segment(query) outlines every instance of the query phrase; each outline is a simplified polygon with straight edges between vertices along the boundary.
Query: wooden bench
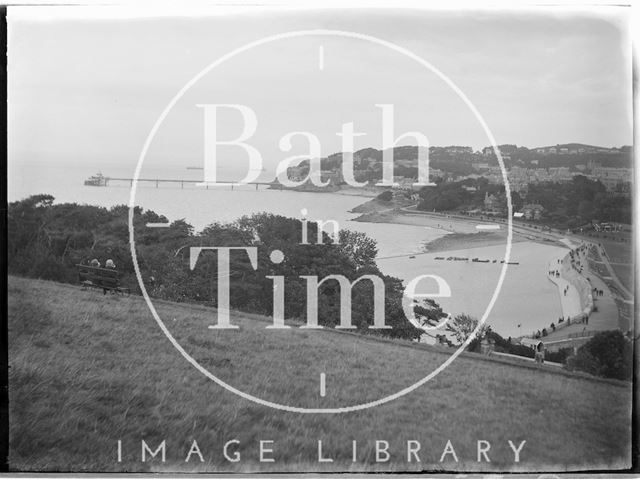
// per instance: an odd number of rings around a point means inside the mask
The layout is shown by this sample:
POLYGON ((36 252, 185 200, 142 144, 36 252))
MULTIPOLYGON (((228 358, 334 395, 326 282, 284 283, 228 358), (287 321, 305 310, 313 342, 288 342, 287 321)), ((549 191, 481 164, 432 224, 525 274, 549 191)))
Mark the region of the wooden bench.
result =
POLYGON ((119 283, 119 274, 117 270, 113 269, 97 267, 86 265, 77 264, 76 266, 78 270, 79 282, 83 285, 83 289, 92 288, 97 288, 102 289, 105 295, 107 290, 118 293, 125 293, 130 294, 130 288, 121 287, 119 283))

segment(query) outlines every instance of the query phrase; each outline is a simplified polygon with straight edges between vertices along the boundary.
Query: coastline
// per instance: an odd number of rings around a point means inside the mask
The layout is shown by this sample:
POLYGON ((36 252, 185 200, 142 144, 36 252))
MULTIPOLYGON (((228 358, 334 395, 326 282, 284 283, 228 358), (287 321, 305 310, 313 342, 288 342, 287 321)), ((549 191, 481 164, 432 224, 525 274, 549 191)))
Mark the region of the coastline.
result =
POLYGON ((290 187, 284 186, 279 183, 272 183, 267 189, 312 193, 329 193, 347 196, 357 196, 371 199, 376 197, 382 191, 374 188, 366 188, 346 187, 342 185, 334 186, 329 185, 325 187, 319 187, 308 183, 297 187, 290 187))
MULTIPOLYGON (((489 231, 476 228, 480 225, 488 223, 474 218, 462 219, 445 215, 425 213, 409 213, 406 209, 388 207, 384 210, 367 208, 364 213, 352 220, 360 222, 396 224, 421 227, 438 230, 444 233, 443 236, 423 244, 423 251, 430 253, 493 246, 507 244, 507 230, 506 225, 498 224, 499 229, 489 231)), ((513 231, 512 243, 535 240, 527 235, 513 231)), ((351 211, 358 212, 364 210, 361 205, 351 211)), ((537 241, 547 244, 544 240, 537 241)), ((370 201, 364 205, 371 205, 370 201)))
MULTIPOLYGON (((456 301, 441 300, 441 305, 454 311, 459 310, 474 315, 482 315, 483 308, 476 311, 471 307, 482 300, 476 296, 479 277, 489 282, 497 279, 498 270, 483 262, 472 263, 471 258, 499 260, 504 252, 508 236, 507 225, 494 220, 418 211, 405 205, 373 200, 354 208, 351 212, 362 213, 352 221, 412 226, 431 230, 431 236, 438 231, 438 236, 421 244, 422 253, 409 256, 381 258, 381 268, 405 280, 427 271, 437 273, 446 263, 447 273, 440 271, 462 296, 457 296, 456 301), (434 262, 435 256, 443 252, 469 258, 469 262, 434 262), (459 280, 469 273, 481 275, 459 280), (490 225, 496 229, 477 228, 484 225, 490 225), (462 269, 462 263, 468 264, 469 270, 462 269), (470 289, 470 281, 477 286, 470 289)), ((490 323, 501 335, 517 337, 530 335, 533 331, 547 327, 562 314, 563 305, 558 296, 558 287, 549 281, 545 273, 549 261, 568 253, 567 245, 561 242, 558 237, 539 231, 529 231, 519 225, 512 225, 512 244, 519 245, 512 250, 511 261, 515 261, 509 272, 510 281, 492 314, 490 323), (522 328, 509 320, 509 316, 531 293, 531 287, 540 298, 545 297, 549 303, 543 308, 539 308, 535 315, 525 314, 521 317, 522 328), (526 244, 536 245, 533 249, 526 244)))
MULTIPOLYGON (((558 279, 545 275, 544 281, 549 281, 554 290, 560 314, 563 318, 571 317, 570 323, 558 323, 557 316, 547 315, 546 324, 528 324, 527 329, 519 331, 522 336, 531 337, 534 331, 546 327, 548 331, 547 341, 551 341, 555 349, 568 345, 580 345, 587 341, 595 332, 621 328, 621 312, 608 285, 589 268, 586 255, 581 253, 578 259, 588 267, 584 273, 573 271, 570 265, 570 253, 580 245, 593 243, 583 238, 563 237, 561 232, 535 230, 528 225, 512 224, 512 244, 528 242, 562 249, 550 250, 547 257, 543 254, 537 259, 549 272, 555 264, 560 267, 559 260, 562 264, 562 274, 558 279), (596 309, 592 298, 589 283, 604 291, 604 296, 598 299, 596 309), (555 329, 549 328, 552 322, 557 324, 555 329), (563 290, 568 286, 566 296, 563 290)), ((419 258, 403 263, 403 268, 396 270, 396 275, 422 264, 427 268, 431 254, 443 252, 465 256, 474 254, 481 255, 479 249, 505 245, 507 238, 506 224, 490 220, 483 221, 478 218, 464 218, 454 215, 417 211, 402 205, 374 200, 355 207, 351 212, 362 212, 352 221, 405 225, 440 230, 444 235, 424 243, 419 258), (483 230, 476 227, 485 224, 499 226, 498 230, 483 230)), ((394 261, 393 257, 383 259, 394 261)))

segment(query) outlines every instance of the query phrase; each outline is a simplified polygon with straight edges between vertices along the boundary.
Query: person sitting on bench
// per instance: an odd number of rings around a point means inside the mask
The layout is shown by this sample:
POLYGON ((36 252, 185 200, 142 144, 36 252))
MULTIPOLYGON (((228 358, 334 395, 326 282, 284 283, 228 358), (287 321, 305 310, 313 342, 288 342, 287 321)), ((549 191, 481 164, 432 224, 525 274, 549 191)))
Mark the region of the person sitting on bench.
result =
POLYGON ((95 267, 101 267, 101 265, 97 258, 91 259, 90 266, 95 267))
POLYGON ((105 268, 111 269, 115 269, 116 268, 115 264, 112 259, 109 259, 106 261, 105 268))

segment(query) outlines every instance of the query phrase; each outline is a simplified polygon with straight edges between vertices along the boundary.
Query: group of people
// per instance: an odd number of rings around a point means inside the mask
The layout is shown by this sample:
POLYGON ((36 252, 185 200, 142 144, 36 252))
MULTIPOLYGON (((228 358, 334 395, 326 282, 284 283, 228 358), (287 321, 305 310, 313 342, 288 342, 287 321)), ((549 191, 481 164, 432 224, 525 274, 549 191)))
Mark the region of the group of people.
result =
MULTIPOLYGON (((116 266, 112 259, 107 259, 105 264, 105 268, 111 269, 115 269, 117 267, 116 266)), ((91 260, 90 265, 90 266, 99 268, 103 266, 101 265, 100 261, 96 258, 95 258, 91 260)))
MULTIPOLYGON (((104 267, 107 269, 115 270, 116 269, 116 265, 112 259, 107 259, 104 267)), ((100 262, 97 258, 94 258, 90 261, 89 266, 97 268, 101 268, 102 266, 100 262)), ((103 287, 103 294, 107 295, 106 294, 108 289, 110 289, 111 288, 103 287)), ((115 290, 111 289, 111 293, 113 294, 115 290)))
POLYGON ((593 290, 593 294, 596 296, 600 297, 604 296, 604 291, 594 287, 593 290))

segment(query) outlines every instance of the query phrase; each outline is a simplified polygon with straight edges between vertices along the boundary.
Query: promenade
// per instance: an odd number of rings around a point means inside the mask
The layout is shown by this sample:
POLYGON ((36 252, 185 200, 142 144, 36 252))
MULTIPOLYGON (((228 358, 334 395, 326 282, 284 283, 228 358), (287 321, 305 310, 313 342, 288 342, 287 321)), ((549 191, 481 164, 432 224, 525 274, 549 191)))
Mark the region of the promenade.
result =
MULTIPOLYGON (((573 271, 568 279, 564 274, 559 276, 548 274, 547 278, 555 284, 557 288, 564 322, 559 323, 557 318, 550 318, 545 327, 547 334, 544 344, 555 343, 553 349, 582 345, 594 334, 599 331, 622 329, 626 331, 625 321, 620 319, 620 313, 615 300, 616 295, 622 295, 625 302, 633 302, 633 296, 619 281, 604 254, 599 262, 603 264, 608 274, 605 278, 612 281, 615 288, 619 288, 620 292, 612 291, 602 278, 589 269, 588 247, 593 246, 600 248, 591 240, 555 229, 544 229, 539 226, 512 221, 513 237, 548 244, 564 245, 567 249, 556 254, 548 260, 548 271, 573 271), (574 258, 578 267, 582 266, 582 272, 574 271, 571 265, 570 251, 574 251, 574 258), (593 309, 586 320, 584 312, 588 304, 587 298, 590 293, 593 309), (593 295, 594 288, 603 292, 602 296, 593 295), (580 251, 575 251, 582 245, 588 246, 580 251), (550 327, 553 322, 556 330, 550 327), (572 318, 571 322, 567 321, 568 317, 572 318)), ((487 217, 470 217, 457 214, 429 212, 417 210, 415 206, 401 208, 395 212, 412 217, 425 217, 444 221, 442 225, 457 222, 463 222, 473 228, 478 224, 494 223, 504 225, 500 232, 506 234, 506 219, 487 217)), ((523 331, 528 337, 536 331, 523 331)))
POLYGON ((557 286, 562 310, 562 315, 564 319, 576 317, 582 313, 583 309, 580 303, 580 296, 577 288, 562 275, 562 271, 566 266, 565 262, 568 255, 567 251, 564 251, 551 257, 548 263, 548 269, 551 273, 547 278, 557 286), (557 271, 561 276, 556 276, 557 271))
POLYGON ((576 338, 589 337, 599 331, 619 329, 619 316, 618 309, 611 291, 602 279, 591 271, 588 266, 588 249, 579 249, 569 240, 565 238, 561 241, 574 250, 574 259, 576 264, 584 266, 580 275, 585 278, 589 285, 594 307, 587 319, 582 319, 585 307, 584 301, 581 301, 580 292, 572 281, 568 281, 562 271, 566 272, 568 268, 573 268, 570 256, 568 252, 561 253, 550 259, 548 266, 550 272, 554 273, 549 275, 550 281, 557 285, 564 318, 565 318, 560 328, 550 332, 546 338, 546 342, 562 342, 566 341, 566 345, 575 343, 576 338), (593 288, 603 291, 603 296, 592 295, 593 288), (567 323, 567 317, 572 317, 571 324, 567 323), (560 276, 555 275, 555 271, 561 272, 560 276))

